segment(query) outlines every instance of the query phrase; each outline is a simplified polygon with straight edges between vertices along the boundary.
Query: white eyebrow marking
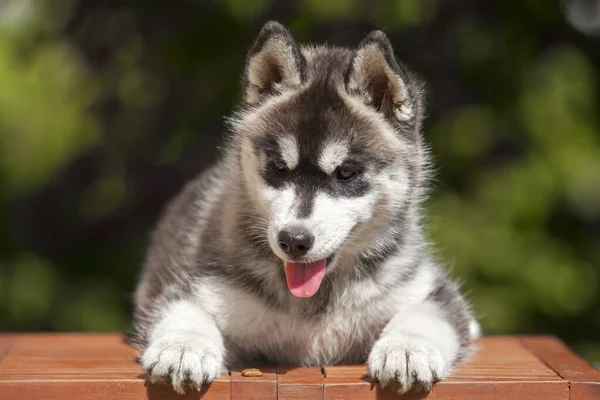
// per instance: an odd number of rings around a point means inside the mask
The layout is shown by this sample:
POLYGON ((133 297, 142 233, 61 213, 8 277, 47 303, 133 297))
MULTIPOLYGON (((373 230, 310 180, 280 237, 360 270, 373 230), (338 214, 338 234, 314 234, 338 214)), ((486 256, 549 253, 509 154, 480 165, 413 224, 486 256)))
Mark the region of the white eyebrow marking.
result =
POLYGON ((318 163, 321 169, 328 174, 331 174, 338 166, 342 164, 348 155, 348 148, 346 144, 341 142, 330 142, 325 145, 321 152, 318 163))
POLYGON ((281 154, 282 159, 286 164, 289 170, 293 169, 298 165, 299 161, 299 153, 297 140, 295 136, 290 135, 288 136, 284 136, 278 139, 278 143, 281 154))

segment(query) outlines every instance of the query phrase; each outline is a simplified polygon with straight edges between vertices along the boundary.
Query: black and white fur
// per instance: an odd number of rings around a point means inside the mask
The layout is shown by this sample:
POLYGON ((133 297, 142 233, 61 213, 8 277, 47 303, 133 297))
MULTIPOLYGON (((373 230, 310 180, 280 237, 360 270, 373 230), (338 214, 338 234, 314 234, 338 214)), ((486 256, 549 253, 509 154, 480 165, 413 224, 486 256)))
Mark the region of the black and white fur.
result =
POLYGON ((226 151, 213 167, 188 184, 166 210, 156 230, 135 295, 135 340, 141 350, 140 362, 154 380, 168 380, 179 393, 189 384, 197 387, 216 378, 224 367, 243 362, 263 362, 318 366, 340 363, 367 363, 371 375, 384 385, 393 384, 402 392, 415 388, 428 390, 466 356, 479 329, 470 308, 455 284, 433 259, 421 226, 421 214, 427 180, 427 156, 420 132, 423 110, 421 85, 395 58, 387 36, 378 30, 368 35, 356 49, 299 46, 283 26, 271 21, 264 26, 249 54, 244 74, 244 104, 231 120, 232 133, 226 151), (317 294, 305 300, 292 296, 286 285, 283 265, 291 256, 280 248, 277 237, 280 231, 300 226, 312 234, 315 240, 307 254, 296 261, 310 262, 327 257, 326 275, 317 294))

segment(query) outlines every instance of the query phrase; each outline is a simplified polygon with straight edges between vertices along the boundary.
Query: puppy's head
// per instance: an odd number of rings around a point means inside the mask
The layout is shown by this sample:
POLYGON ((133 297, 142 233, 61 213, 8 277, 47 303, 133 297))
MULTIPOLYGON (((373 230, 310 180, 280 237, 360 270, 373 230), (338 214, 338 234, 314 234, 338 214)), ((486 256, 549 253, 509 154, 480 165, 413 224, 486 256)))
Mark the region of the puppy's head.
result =
POLYGON ((408 72, 396 62, 391 45, 385 34, 379 31, 371 32, 355 50, 326 47, 300 47, 282 25, 271 21, 264 26, 248 56, 244 77, 244 108, 234 120, 241 168, 247 193, 268 225, 266 232, 271 250, 285 263, 288 284, 293 294, 300 297, 311 297, 317 290, 328 265, 333 266, 336 255, 343 253, 358 253, 375 244, 377 227, 385 225, 399 210, 410 205, 413 189, 418 186, 422 158, 419 131, 421 116, 421 88, 408 72))

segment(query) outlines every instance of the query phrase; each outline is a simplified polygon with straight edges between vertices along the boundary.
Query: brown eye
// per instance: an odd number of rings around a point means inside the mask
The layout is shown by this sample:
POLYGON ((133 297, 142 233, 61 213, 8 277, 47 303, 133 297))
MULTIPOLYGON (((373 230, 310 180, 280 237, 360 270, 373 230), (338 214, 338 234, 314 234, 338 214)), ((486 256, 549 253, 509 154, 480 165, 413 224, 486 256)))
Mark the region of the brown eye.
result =
POLYGON ((357 172, 355 170, 345 167, 338 167, 336 170, 336 178, 339 180, 346 181, 351 179, 357 176, 357 172))
POLYGON ((287 165, 284 161, 280 160, 275 160, 271 162, 271 167, 275 170, 281 172, 287 170, 287 165))

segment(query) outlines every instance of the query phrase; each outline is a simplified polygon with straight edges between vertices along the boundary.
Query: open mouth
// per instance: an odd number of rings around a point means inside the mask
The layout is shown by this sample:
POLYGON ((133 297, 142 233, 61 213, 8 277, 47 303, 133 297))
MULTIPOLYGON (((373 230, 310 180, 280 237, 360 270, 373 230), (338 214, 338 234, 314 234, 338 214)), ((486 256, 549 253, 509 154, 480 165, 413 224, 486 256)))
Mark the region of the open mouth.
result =
POLYGON ((292 295, 301 298, 310 298, 317 292, 322 282, 325 272, 326 267, 333 259, 334 255, 333 254, 325 259, 307 263, 297 262, 285 261, 285 271, 288 287, 292 295))

